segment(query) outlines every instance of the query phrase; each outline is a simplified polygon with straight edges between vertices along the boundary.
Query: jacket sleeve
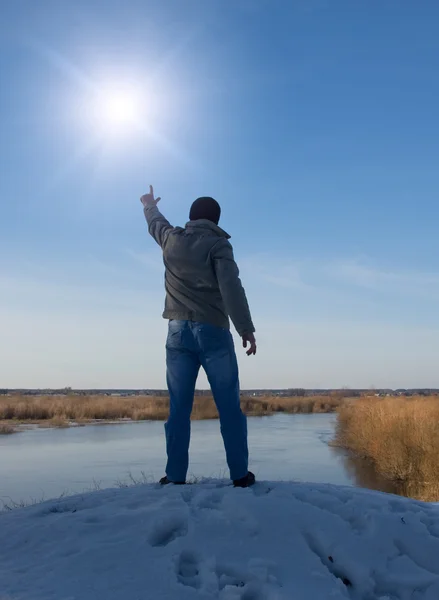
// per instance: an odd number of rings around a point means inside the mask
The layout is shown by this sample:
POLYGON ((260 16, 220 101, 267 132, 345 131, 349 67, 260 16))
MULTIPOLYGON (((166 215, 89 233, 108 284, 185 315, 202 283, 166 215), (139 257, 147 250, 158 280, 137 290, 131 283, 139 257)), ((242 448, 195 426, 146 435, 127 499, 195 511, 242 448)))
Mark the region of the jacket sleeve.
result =
POLYGON ((164 216, 163 216, 155 205, 153 205, 144 207, 144 213, 148 226, 149 232, 158 244, 163 248, 164 245, 170 232, 173 228, 164 216))
POLYGON ((246 333, 253 333, 255 330, 252 320, 246 295, 239 276, 239 270, 234 258, 233 250, 231 244, 225 238, 217 243, 213 250, 212 255, 214 267, 220 291, 226 310, 234 325, 239 335, 246 333))

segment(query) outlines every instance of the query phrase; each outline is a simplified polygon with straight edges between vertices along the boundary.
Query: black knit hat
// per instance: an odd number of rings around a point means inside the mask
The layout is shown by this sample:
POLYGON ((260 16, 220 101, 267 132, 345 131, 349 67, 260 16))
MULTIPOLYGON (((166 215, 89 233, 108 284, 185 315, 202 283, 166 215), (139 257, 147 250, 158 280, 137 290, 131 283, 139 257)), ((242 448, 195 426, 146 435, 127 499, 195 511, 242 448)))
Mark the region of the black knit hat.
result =
POLYGON ((189 217, 191 221, 202 219, 206 219, 211 221, 218 225, 221 213, 221 209, 220 206, 216 200, 210 197, 200 197, 194 201, 191 207, 189 217))

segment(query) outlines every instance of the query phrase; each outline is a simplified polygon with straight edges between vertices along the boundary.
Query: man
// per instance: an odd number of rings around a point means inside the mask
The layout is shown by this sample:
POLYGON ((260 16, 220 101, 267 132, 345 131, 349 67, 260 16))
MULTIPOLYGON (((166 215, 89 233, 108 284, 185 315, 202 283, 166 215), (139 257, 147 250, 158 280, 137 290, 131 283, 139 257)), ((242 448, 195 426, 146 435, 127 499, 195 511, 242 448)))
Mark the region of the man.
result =
POLYGON ((155 199, 152 185, 149 193, 140 197, 150 233, 163 250, 166 296, 163 317, 170 320, 166 346, 167 382, 170 398, 170 415, 165 425, 167 454, 166 476, 159 480, 161 484, 185 484, 189 461, 190 421, 197 376, 201 365, 206 372, 219 414, 222 434, 231 478, 236 487, 247 487, 255 483, 255 477, 248 469, 247 422, 240 406, 238 367, 229 321, 230 317, 243 342, 249 356, 256 354, 256 343, 250 311, 229 240, 230 236, 218 226, 221 210, 219 204, 211 197, 198 198, 191 206, 189 220, 184 228, 172 227, 156 207, 160 198, 155 199))

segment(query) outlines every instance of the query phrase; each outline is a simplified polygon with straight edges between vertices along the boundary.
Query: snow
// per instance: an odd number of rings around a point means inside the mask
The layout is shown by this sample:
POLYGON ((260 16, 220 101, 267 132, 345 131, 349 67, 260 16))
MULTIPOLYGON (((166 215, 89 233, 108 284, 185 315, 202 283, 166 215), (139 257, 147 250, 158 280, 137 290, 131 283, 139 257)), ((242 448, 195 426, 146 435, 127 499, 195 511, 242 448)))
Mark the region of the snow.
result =
POLYGON ((5 600, 187 600, 336 600, 340 599, 367 600, 439 600, 439 506, 366 490, 319 484, 262 482, 249 489, 236 489, 219 480, 207 480, 193 485, 161 487, 153 484, 82 494, 0 514, 0 599, 5 600))

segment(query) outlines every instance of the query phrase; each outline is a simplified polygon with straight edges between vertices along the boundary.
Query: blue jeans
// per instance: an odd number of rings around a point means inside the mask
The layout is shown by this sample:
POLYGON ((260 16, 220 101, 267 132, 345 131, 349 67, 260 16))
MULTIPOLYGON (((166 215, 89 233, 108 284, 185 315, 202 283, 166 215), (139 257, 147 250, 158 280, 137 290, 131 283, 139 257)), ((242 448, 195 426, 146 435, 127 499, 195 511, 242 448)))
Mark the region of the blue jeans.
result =
POLYGON ((229 330, 200 322, 170 320, 166 346, 167 364, 167 381, 170 398, 170 415, 165 427, 168 460, 166 470, 167 477, 172 481, 185 481, 189 464, 190 418, 193 404, 196 381, 201 365, 206 372, 220 418, 221 432, 223 438, 231 480, 240 479, 248 473, 247 420, 240 407, 238 368, 233 340, 229 330))

